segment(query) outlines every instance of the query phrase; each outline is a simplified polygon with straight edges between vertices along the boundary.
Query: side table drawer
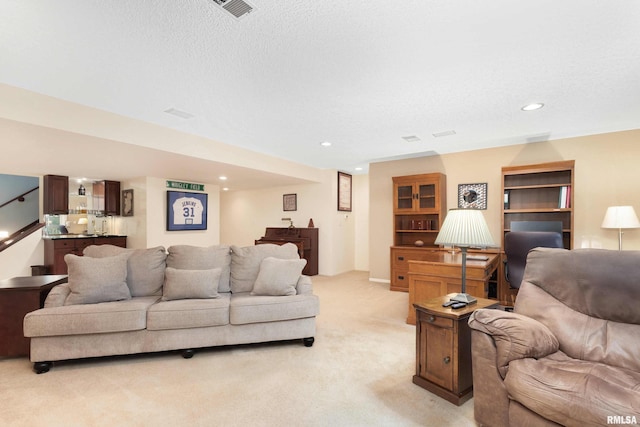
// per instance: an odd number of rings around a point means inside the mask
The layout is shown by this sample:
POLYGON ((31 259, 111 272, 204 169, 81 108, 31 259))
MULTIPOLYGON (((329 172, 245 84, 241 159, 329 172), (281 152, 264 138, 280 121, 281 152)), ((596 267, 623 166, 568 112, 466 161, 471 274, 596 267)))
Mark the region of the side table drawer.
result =
POLYGON ((453 328, 455 322, 451 319, 432 315, 431 314, 421 313, 420 316, 420 320, 430 325, 443 328, 453 328))

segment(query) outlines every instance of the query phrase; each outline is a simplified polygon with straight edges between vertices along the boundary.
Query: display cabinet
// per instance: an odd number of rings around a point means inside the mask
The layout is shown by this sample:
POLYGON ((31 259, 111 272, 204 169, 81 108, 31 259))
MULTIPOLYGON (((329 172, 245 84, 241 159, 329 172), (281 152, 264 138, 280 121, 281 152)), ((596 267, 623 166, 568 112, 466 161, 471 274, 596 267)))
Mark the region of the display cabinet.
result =
POLYGON ((391 290, 408 291, 408 260, 422 260, 426 251, 432 251, 437 247, 434 243, 446 213, 446 175, 439 173, 423 174, 393 177, 393 220, 394 244, 390 250, 391 290))

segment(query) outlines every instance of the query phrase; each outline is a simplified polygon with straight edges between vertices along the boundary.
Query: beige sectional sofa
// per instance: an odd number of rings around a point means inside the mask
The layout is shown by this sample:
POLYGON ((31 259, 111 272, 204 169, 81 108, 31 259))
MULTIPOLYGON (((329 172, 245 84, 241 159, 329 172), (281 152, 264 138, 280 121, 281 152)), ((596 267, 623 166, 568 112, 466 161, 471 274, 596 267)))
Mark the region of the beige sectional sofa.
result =
POLYGON ((301 274, 306 261, 300 258, 294 244, 277 245, 265 244, 246 247, 220 245, 207 247, 198 247, 185 245, 133 250, 108 245, 92 246, 85 249, 83 258, 71 254, 65 257, 69 270, 69 281, 52 289, 43 308, 27 314, 24 320, 24 335, 31 338, 31 360, 37 373, 47 372, 54 361, 83 358, 175 350, 181 350, 184 358, 192 357, 195 349, 204 347, 300 339, 308 348, 313 344, 315 333, 315 318, 319 311, 319 298, 314 295, 310 278, 301 274))

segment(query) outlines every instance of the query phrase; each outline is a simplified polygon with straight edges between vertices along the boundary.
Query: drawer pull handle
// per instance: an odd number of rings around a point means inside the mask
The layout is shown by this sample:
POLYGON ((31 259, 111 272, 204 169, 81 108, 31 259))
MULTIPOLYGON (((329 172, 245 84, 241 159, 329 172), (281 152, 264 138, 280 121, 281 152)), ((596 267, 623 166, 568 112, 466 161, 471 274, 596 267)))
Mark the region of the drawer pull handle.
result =
POLYGON ((430 315, 428 319, 429 322, 433 322, 435 321, 435 317, 432 315, 430 315))
POLYGON ((400 261, 404 261, 404 257, 403 256, 399 256, 398 259, 400 261))
POLYGON ((450 358, 449 356, 448 356, 444 358, 443 361, 445 364, 449 364, 451 359, 450 358))
POLYGON ((400 280, 404 280, 404 276, 400 276, 402 275, 398 276, 399 281, 400 280))

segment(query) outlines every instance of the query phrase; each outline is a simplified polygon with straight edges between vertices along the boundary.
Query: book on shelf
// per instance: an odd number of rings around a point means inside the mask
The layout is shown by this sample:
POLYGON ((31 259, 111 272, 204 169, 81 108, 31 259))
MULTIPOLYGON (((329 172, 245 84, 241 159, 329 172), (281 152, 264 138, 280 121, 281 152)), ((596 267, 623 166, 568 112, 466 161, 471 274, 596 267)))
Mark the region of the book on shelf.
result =
POLYGON ((562 209, 563 208, 570 208, 571 206, 571 186, 562 186, 560 189, 558 207, 562 209))

